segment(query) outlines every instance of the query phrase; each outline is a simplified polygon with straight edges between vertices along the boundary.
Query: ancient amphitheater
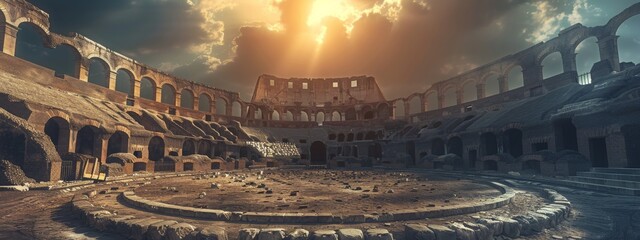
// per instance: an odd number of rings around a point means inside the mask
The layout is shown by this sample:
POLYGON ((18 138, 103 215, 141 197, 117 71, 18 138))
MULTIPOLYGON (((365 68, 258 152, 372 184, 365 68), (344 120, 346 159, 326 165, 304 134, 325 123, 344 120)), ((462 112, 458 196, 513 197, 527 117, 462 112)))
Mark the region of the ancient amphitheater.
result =
POLYGON ((640 239, 640 66, 619 60, 616 31, 624 21, 640 13, 640 3, 630 6, 602 26, 589 27, 577 24, 560 32, 559 36, 431 86, 427 91, 392 100, 385 99, 374 77, 362 76, 328 79, 258 76, 252 99, 243 101, 238 93, 180 79, 129 58, 79 34, 62 35, 50 31, 49 14, 22 0, 0 0, 0 156, 1 160, 0 193, 0 238, 5 239, 341 239, 640 239), (17 52, 21 31, 34 28, 46 47, 69 50, 74 69, 63 73, 38 64, 17 52), (576 47, 587 38, 596 38, 600 57, 589 73, 579 74, 576 69, 576 47), (564 71, 556 76, 543 77, 543 59, 554 53, 560 53, 564 71), (108 174, 105 181, 88 180, 86 174, 99 169, 108 174))

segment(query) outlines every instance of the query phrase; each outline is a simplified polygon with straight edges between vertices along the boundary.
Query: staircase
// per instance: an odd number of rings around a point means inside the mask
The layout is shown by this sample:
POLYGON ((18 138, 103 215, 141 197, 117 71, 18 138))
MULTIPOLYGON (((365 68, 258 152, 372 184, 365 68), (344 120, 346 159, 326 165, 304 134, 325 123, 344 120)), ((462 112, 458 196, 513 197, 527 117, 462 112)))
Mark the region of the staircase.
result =
POLYGON ((592 168, 592 170, 588 172, 578 172, 576 176, 572 176, 569 180, 563 181, 566 185, 574 187, 586 189, 598 192, 603 192, 620 195, 640 196, 640 168, 592 168))

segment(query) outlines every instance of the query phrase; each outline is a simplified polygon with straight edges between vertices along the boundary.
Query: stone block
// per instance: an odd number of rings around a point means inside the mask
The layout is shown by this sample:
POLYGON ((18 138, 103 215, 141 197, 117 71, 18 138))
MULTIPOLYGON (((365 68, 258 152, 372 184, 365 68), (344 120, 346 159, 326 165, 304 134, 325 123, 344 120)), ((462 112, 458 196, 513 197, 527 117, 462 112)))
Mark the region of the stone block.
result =
POLYGON ((172 220, 163 220, 165 221, 160 221, 152 224, 150 225, 149 226, 147 233, 147 239, 152 240, 162 240, 165 236, 168 228, 172 225, 177 224, 177 222, 172 220))
POLYGON ((309 238, 309 231, 308 231, 304 229, 296 229, 292 231, 287 235, 287 240, 308 240, 309 238))
POLYGON ((456 234, 457 240, 476 240, 476 235, 474 230, 469 228, 465 226, 461 223, 454 223, 450 225, 451 229, 455 230, 456 234))
POLYGON ((281 240, 285 239, 286 235, 284 229, 276 228, 271 228, 267 229, 262 229, 259 233, 257 237, 258 240, 281 240))
POLYGON ((428 225, 429 228, 433 231, 435 236, 437 240, 456 240, 457 236, 456 235, 456 231, 448 227, 440 225, 428 225))
POLYGON ((336 231, 340 240, 364 240, 364 233, 359 229, 340 229, 336 231))
POLYGON ((260 231, 260 229, 254 228, 244 228, 239 231, 239 235, 238 240, 256 240, 258 235, 260 231))
POLYGON ((311 240, 337 240, 339 239, 338 236, 335 231, 331 230, 316 230, 318 231, 314 231, 311 236, 311 240))
POLYGON ((365 239, 368 240, 393 240, 393 235, 386 229, 369 229, 365 231, 365 239))
POLYGON ((405 227, 404 233, 405 235, 405 239, 426 240, 435 240, 436 238, 435 233, 430 229, 427 226, 418 224, 406 224, 405 227))
POLYGON ((165 238, 169 240, 180 240, 184 238, 190 234, 190 233, 194 232, 196 228, 192 225, 187 223, 178 223, 172 225, 168 227, 165 234, 165 238))

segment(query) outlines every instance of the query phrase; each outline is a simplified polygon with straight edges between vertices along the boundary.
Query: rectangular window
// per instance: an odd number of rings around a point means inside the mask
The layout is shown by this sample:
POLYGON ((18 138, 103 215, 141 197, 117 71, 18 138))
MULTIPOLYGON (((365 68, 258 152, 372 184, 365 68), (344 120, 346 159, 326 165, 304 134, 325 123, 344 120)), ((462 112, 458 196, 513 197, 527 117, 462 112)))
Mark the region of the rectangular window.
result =
POLYGON ((275 86, 275 80, 270 80, 269 82, 270 86, 275 86))
POLYGON ((333 88, 338 88, 338 82, 333 82, 333 88))
POLYGON ((304 89, 308 89, 308 83, 304 82, 306 83, 302 83, 302 88, 304 89))
POLYGON ((351 83, 351 87, 357 87, 358 85, 358 84, 357 80, 352 80, 351 83))
POLYGON ((293 88, 293 82, 288 82, 288 87, 289 89, 293 88))

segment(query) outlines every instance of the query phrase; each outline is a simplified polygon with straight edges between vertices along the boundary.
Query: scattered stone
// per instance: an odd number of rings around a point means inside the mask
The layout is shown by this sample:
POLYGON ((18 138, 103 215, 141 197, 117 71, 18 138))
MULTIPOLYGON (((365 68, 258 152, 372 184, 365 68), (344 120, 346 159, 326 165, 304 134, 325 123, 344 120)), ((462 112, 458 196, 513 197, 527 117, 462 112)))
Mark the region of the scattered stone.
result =
POLYGON ((165 236, 167 230, 169 226, 176 224, 177 224, 177 222, 172 220, 165 220, 167 221, 162 221, 154 223, 150 225, 149 226, 147 232, 147 239, 154 240, 162 240, 165 236))
POLYGON ((385 192, 387 193, 392 193, 396 192, 392 189, 390 189, 385 192))
POLYGON ((314 231, 311 236, 311 239, 316 240, 337 240, 339 239, 338 236, 335 231, 331 230, 316 230, 318 231, 314 231))
POLYGON ((220 185, 216 183, 211 183, 211 189, 220 189, 220 185))
POLYGON ((445 240, 443 239, 450 240, 455 240, 456 238, 456 231, 449 228, 445 226, 439 225, 428 225, 428 226, 434 233, 434 234, 438 240, 445 240))

